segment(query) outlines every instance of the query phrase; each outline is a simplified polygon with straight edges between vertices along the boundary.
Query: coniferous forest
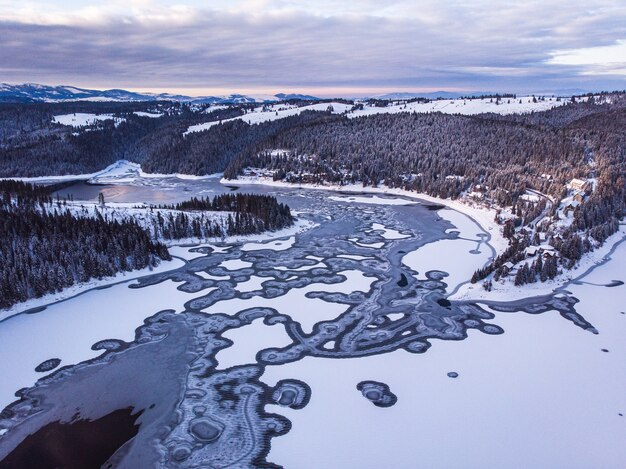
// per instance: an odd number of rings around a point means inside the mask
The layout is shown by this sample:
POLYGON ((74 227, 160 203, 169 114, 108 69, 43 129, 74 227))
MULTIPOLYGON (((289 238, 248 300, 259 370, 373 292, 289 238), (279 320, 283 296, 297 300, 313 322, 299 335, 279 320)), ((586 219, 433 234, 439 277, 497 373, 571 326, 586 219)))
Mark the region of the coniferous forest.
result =
POLYGON ((166 218, 157 213, 157 218, 153 225, 154 232, 166 239, 203 238, 256 234, 266 231, 274 231, 293 225, 293 218, 287 205, 279 203, 275 197, 262 195, 237 193, 217 195, 213 199, 207 198, 195 198, 173 205, 161 205, 156 208, 178 211, 177 216, 169 214, 166 218), (223 223, 218 222, 215 217, 195 214, 191 217, 183 212, 229 212, 223 223))
POLYGON ((5 308, 22 301, 60 290, 78 283, 113 275, 118 272, 156 266, 162 260, 172 259, 164 245, 151 239, 147 232, 133 221, 107 221, 100 217, 80 217, 72 214, 60 203, 54 202, 46 188, 12 181, 0 181, 0 266, 0 308, 5 308))
POLYGON ((59 291, 75 284, 114 275, 121 272, 156 266, 160 261, 172 259, 166 246, 159 241, 189 238, 210 238, 259 233, 291 226, 293 221, 289 208, 270 196, 242 194, 225 194, 212 198, 192 199, 173 206, 153 207, 152 225, 142 225, 132 216, 112 217, 103 209, 92 214, 78 212, 67 205, 67 201, 55 199, 50 195, 55 188, 9 180, 0 182, 0 296, 0 309, 28 299, 59 291), (224 219, 205 212, 224 212, 224 219))
MULTIPOLYGON (((545 111, 519 115, 484 114, 469 116, 434 113, 380 114, 355 118, 331 113, 306 111, 298 115, 253 125, 232 118, 250 111, 249 104, 211 110, 178 103, 60 103, 0 104, 0 177, 76 174, 98 171, 121 158, 141 164, 144 171, 158 173, 207 174, 224 171, 225 178, 236 178, 248 168, 257 168, 285 181, 396 187, 454 200, 481 186, 485 199, 499 207, 510 207, 516 218, 502 227, 512 243, 492 264, 476 272, 474 282, 494 273, 502 274, 504 264, 519 262, 526 248, 538 242, 519 228, 542 212, 546 205, 525 203, 521 198, 530 189, 542 192, 555 202, 549 215, 554 217, 557 204, 566 194, 565 185, 574 178, 593 178, 596 187, 584 203, 574 210, 572 224, 550 242, 560 254, 557 268, 551 262, 533 262, 518 272, 517 284, 552 278, 559 267, 571 268, 583 254, 616 232, 626 209, 626 96, 619 92, 568 104, 545 111), (119 119, 99 122, 86 130, 55 124, 54 115, 79 112, 108 113, 119 119), (210 122, 216 123, 205 131, 186 133, 189 126, 210 122), (162 117, 149 118, 134 113, 156 110, 162 117)), ((82 280, 155 263, 164 254, 158 244, 151 244, 144 228, 153 239, 175 239, 256 233, 291 225, 290 211, 273 200, 232 196, 221 199, 195 199, 172 209, 167 215, 157 214, 152 226, 138 227, 131 220, 83 219, 67 213, 62 206, 45 205, 37 188, 12 188, 15 194, 22 193, 23 203, 3 203, 2 235, 20 248, 11 251, 4 242, 1 261, 11 268, 3 270, 3 290, 12 278, 13 299, 26 298, 82 280), (85 247, 83 264, 68 259, 66 268, 48 269, 45 260, 52 250, 34 257, 32 253, 43 236, 50 236, 59 254, 73 242, 85 247), (41 281, 29 283, 28 274, 13 257, 33 258, 29 273, 41 281), (225 212, 222 222, 202 213, 208 210, 225 212), (104 243, 107 236, 117 239, 105 249, 92 249, 104 243), (63 240, 57 235, 65 229, 71 234, 63 240), (134 233, 118 240, 116 232, 134 233), (122 247, 132 253, 121 257, 122 247)))

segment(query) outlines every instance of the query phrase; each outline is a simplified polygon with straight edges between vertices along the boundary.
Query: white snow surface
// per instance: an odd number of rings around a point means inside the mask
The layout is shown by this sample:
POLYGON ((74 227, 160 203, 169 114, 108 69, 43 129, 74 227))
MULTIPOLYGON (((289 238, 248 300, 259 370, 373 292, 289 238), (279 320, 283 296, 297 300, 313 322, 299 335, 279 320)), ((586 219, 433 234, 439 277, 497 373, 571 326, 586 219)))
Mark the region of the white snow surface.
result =
MULTIPOLYGON (((553 311, 538 315, 519 313, 497 313, 492 322, 504 328, 504 335, 492 336, 470 329, 468 339, 461 341, 432 341, 432 346, 425 354, 411 354, 404 351, 349 360, 310 358, 284 365, 267 367, 262 380, 271 386, 281 379, 299 379, 310 385, 313 391, 310 402, 304 409, 296 410, 270 405, 265 410, 285 415, 293 424, 287 435, 273 440, 268 460, 285 467, 301 467, 302 461, 315 461, 316 466, 332 469, 349 467, 413 469, 417 460, 421 466, 435 469, 504 467, 549 469, 554 468, 618 468, 626 461, 626 427, 620 413, 626 413, 626 373, 623 366, 626 355, 626 316, 620 314, 626 304, 626 286, 610 288, 587 285, 575 285, 569 288, 580 301, 576 309, 599 330, 598 336, 582 330, 553 311), (382 409, 375 407, 356 390, 356 384, 365 379, 386 383, 399 400, 393 407, 382 409), (445 375, 452 371, 460 373, 456 380, 445 375)), ((622 243, 612 261, 593 272, 586 280, 599 283, 617 279, 625 280, 623 266, 626 261, 626 243, 622 243)))
POLYGON ((279 239, 264 243, 246 243, 241 247, 241 251, 253 251, 262 250, 283 251, 291 248, 295 242, 295 235, 286 239, 279 239))
POLYGON ((132 183, 141 178, 176 178, 186 180, 194 180, 215 179, 222 176, 221 173, 200 176, 175 173, 176 174, 169 174, 147 173, 142 170, 139 164, 133 163, 126 160, 119 160, 100 171, 84 174, 40 176, 34 177, 3 178, 8 179, 18 180, 26 182, 56 182, 74 180, 90 180, 90 182, 104 184, 111 184, 132 183))
POLYGON ((196 132, 207 130, 214 126, 219 124, 236 120, 241 120, 252 125, 281 119, 292 116, 298 115, 305 111, 325 111, 331 106, 334 114, 340 114, 349 111, 353 106, 334 102, 332 103, 320 103, 298 107, 286 105, 277 105, 266 107, 259 107, 248 113, 234 118, 194 125, 189 127, 183 135, 196 132))
POLYGON ((314 283, 302 288, 293 288, 284 295, 276 298, 266 298, 254 297, 250 299, 242 299, 236 298, 219 302, 203 310, 209 313, 220 313, 233 315, 240 311, 254 307, 266 307, 276 309, 279 313, 288 315, 301 324, 304 331, 309 332, 317 322, 335 318, 347 310, 348 305, 328 302, 318 298, 307 298, 305 293, 317 291, 351 293, 358 291, 367 292, 376 279, 371 277, 365 277, 362 272, 355 270, 337 272, 347 278, 343 283, 331 284, 314 283))
MULTIPOLYGON (((456 300, 475 300, 510 301, 516 299, 549 294, 556 289, 581 276, 589 269, 601 263, 616 245, 626 239, 626 225, 622 224, 617 232, 608 238, 602 246, 582 256, 576 267, 570 270, 564 270, 561 274, 550 280, 517 286, 513 284, 513 276, 509 275, 507 279, 493 282, 492 291, 486 291, 480 283, 474 284, 469 283, 462 286, 448 298, 456 300)), ((626 263, 626 258, 621 261, 626 263)), ((614 290, 610 289, 607 294, 614 290)))
POLYGON ((394 240, 403 239, 411 237, 411 235, 407 235, 403 234, 396 230, 387 227, 379 223, 372 223, 372 230, 379 231, 383 231, 382 237, 388 240, 394 240))
POLYGON ((128 283, 119 284, 106 289, 90 291, 69 301, 48 306, 46 310, 32 315, 20 314, 0 324, 0 377, 0 409, 15 400, 14 394, 16 390, 33 385, 38 378, 46 375, 33 371, 37 365, 50 358, 60 358, 62 366, 78 363, 99 356, 103 352, 90 350, 93 344, 104 339, 134 340, 136 328, 142 325, 144 319, 164 309, 172 309, 179 312, 184 310, 184 303, 193 298, 191 294, 178 290, 176 283, 169 280, 157 285, 138 289, 128 288, 128 283))
POLYGON ((158 118, 164 115, 163 113, 153 112, 149 112, 135 111, 134 114, 141 117, 158 118))
POLYGON ((328 103, 318 103, 299 107, 282 103, 256 108, 250 112, 241 116, 220 121, 216 121, 190 126, 184 134, 207 130, 217 124, 235 120, 242 120, 250 124, 256 124, 281 119, 295 115, 307 110, 316 111, 325 111, 331 106, 334 114, 346 114, 350 119, 378 114, 417 113, 423 113, 440 112, 448 114, 455 114, 472 115, 486 113, 507 114, 536 112, 567 104, 567 99, 556 100, 556 98, 547 98, 533 103, 533 96, 526 96, 515 98, 504 98, 496 105, 496 99, 491 100, 490 98, 465 100, 461 99, 435 100, 425 103, 416 102, 410 103, 393 103, 386 107, 364 106, 363 110, 353 110, 353 105, 336 102, 328 103))
POLYGON ((278 324, 271 326, 264 325, 262 318, 259 318, 247 326, 227 331, 222 336, 233 341, 235 343, 230 347, 220 351, 216 356, 218 363, 218 369, 225 369, 233 366, 256 363, 255 357, 258 352, 266 348, 283 347, 289 345, 292 341, 282 324, 278 324))
MULTIPOLYGON (((600 339, 567 323, 555 312, 539 316, 513 315, 497 320, 508 332, 496 338, 471 331, 468 339, 460 342, 436 343, 425 355, 412 355, 403 351, 353 360, 326 360, 309 358, 279 367, 269 367, 262 379, 271 385, 284 378, 301 379, 314 389, 310 403, 299 411, 268 406, 270 411, 280 412, 292 421, 292 429, 285 437, 274 440, 268 460, 287 467, 298 467, 300 461, 315 460, 318 467, 333 468, 355 467, 364 468, 388 467, 413 469, 416 460, 430 468, 502 467, 567 468, 618 467, 626 457, 623 443, 626 433, 618 412, 624 408, 624 373, 619 359, 600 352, 600 346, 607 345, 623 359, 626 351, 612 335, 600 339), (398 397, 398 403, 390 409, 379 409, 363 398, 356 389, 356 382, 372 379, 386 383, 398 397), (445 376, 448 371, 460 372, 458 379, 445 376), (328 431, 328 417, 332 415, 332 431, 328 431)), ((613 320, 619 319, 612 310, 613 320)))
POLYGON ((353 118, 378 114, 393 114, 407 112, 425 113, 440 112, 447 114, 473 115, 487 113, 503 114, 527 113, 547 110, 556 107, 567 104, 569 100, 565 99, 558 101, 554 98, 533 102, 533 96, 525 96, 516 98, 503 98, 498 105, 495 98, 467 99, 449 99, 435 100, 425 103, 416 102, 395 104, 385 107, 364 106, 364 110, 358 110, 348 113, 348 117, 353 118))
POLYGON ((113 276, 100 279, 93 279, 87 282, 76 284, 59 292, 47 294, 39 298, 35 298, 16 304, 10 308, 6 309, 0 309, 0 322, 21 312, 71 298, 79 295, 93 288, 105 286, 128 281, 147 275, 163 272, 176 269, 182 266, 183 262, 177 258, 170 261, 161 261, 157 267, 151 269, 149 267, 128 272, 120 272, 113 276))
POLYGON ((99 122, 109 120, 113 120, 116 126, 125 121, 125 119, 123 118, 116 117, 110 114, 101 114, 79 113, 72 113, 74 114, 57 115, 53 117, 53 122, 63 125, 79 128, 91 126, 99 122))

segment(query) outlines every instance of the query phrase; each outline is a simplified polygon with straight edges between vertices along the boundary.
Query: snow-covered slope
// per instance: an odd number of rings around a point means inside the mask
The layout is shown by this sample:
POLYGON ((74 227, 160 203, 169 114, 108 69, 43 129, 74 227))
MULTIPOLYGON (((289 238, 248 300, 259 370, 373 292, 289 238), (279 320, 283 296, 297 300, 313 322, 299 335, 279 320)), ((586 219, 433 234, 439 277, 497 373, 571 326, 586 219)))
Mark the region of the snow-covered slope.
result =
POLYGON ((448 114, 456 114, 473 115, 485 113, 510 114, 517 113, 526 113, 546 110, 566 104, 570 99, 544 98, 526 97, 513 98, 498 100, 489 98, 463 99, 443 99, 426 102, 393 102, 384 107, 371 106, 361 102, 362 107, 337 102, 327 103, 318 103, 300 107, 283 103, 276 104, 272 106, 267 105, 256 108, 247 114, 223 121, 214 121, 190 126, 184 134, 207 130, 221 122, 241 120, 250 124, 256 124, 281 119, 299 114, 305 111, 325 111, 331 106, 333 114, 346 114, 348 118, 353 118, 378 114, 388 114, 417 112, 421 113, 440 112, 448 114))
POLYGON ((388 113, 415 112, 419 113, 438 112, 449 114, 457 114, 472 115, 486 113, 506 114, 521 113, 526 113, 546 110, 566 104, 570 99, 545 98, 537 99, 531 96, 526 96, 515 98, 504 98, 499 101, 489 98, 463 99, 444 99, 427 102, 416 102, 396 104, 384 107, 367 106, 364 102, 363 109, 350 112, 348 117, 358 117, 368 115, 388 113))
POLYGON ((235 120, 242 120, 250 124, 257 124, 281 119, 299 114, 305 111, 327 111, 330 107, 333 113, 338 114, 351 111, 350 110, 354 106, 346 104, 333 102, 334 103, 320 103, 299 107, 286 104, 279 104, 259 107, 248 113, 234 118, 221 121, 216 121, 190 126, 184 134, 203 131, 208 129, 221 122, 223 123, 235 120))
POLYGON ((72 113, 74 114, 58 115, 53 117, 53 122, 63 125, 79 128, 94 125, 99 122, 109 120, 113 120, 117 126, 126 119, 107 114, 72 113))

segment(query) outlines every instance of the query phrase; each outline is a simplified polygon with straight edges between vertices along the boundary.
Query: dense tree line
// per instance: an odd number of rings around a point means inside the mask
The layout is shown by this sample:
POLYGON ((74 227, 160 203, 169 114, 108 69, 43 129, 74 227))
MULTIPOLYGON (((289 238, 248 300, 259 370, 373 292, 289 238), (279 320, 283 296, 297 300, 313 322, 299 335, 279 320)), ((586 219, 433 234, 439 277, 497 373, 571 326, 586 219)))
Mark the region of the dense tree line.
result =
MULTIPOLYGON (((70 109, 64 105, 15 105, 0 107, 0 175, 32 175, 93 172, 121 158, 139 162, 148 172, 204 174, 225 170, 225 177, 234 178, 248 166, 273 170, 276 179, 294 182, 360 183, 366 186, 384 184, 446 198, 458 198, 480 184, 486 198, 504 207, 514 206, 515 219, 504 227, 510 235, 537 216, 543 207, 519 199, 530 188, 550 195, 558 202, 564 195, 564 185, 574 177, 597 177, 596 189, 588 200, 574 211, 574 222, 561 236, 550 241, 560 253, 562 267, 571 266, 584 253, 616 232, 626 206, 626 100, 622 94, 607 94, 591 100, 576 100, 547 111, 505 116, 490 114, 475 116, 432 114, 383 114, 353 119, 328 113, 308 112, 284 119, 252 126, 238 120, 218 124, 203 132, 183 134, 190 124, 224 120, 243 113, 245 105, 205 114, 180 105, 157 120, 130 115, 130 104, 102 104, 100 111, 124 116, 126 121, 116 126, 106 121, 90 132, 77 132, 50 123, 52 115, 67 112, 93 112, 92 104, 81 103, 70 109)), ((195 222, 195 233, 214 233, 219 229, 207 217, 204 225, 183 213, 163 222, 163 237, 174 239, 195 222)), ((538 244, 530 238, 516 244, 514 250, 485 270, 494 273, 505 263, 519 257, 524 244, 538 244)), ((225 221, 227 229, 252 231, 256 222, 246 214, 225 221)))
POLYGON ((481 184, 490 188, 493 198, 502 205, 510 205, 529 187, 557 195, 566 181, 587 171, 583 158, 584 146, 581 142, 567 138, 558 130, 493 119, 488 116, 465 116, 434 114, 382 114, 352 119, 342 116, 335 116, 310 125, 290 128, 265 144, 267 151, 239 158, 231 163, 225 174, 226 177, 235 177, 245 167, 259 167, 277 171, 278 177, 293 182, 329 182, 341 184, 359 182, 366 186, 376 186, 382 183, 391 187, 399 187, 446 198, 456 198, 475 184, 481 184), (268 151, 276 148, 288 150, 281 155, 268 151), (547 172, 553 177, 548 180, 540 176, 547 172))
POLYGON ((17 177, 93 173, 121 159, 140 163, 145 171, 159 173, 209 174, 223 171, 235 157, 254 152, 278 133, 289 127, 303 125, 325 113, 306 112, 300 115, 252 126, 241 121, 221 122, 243 114, 252 105, 241 105, 210 111, 206 109, 193 109, 188 105, 177 103, 152 103, 118 103, 0 104, 0 177, 17 177), (53 123, 53 116, 77 112, 114 115, 125 120, 117 123, 110 120, 100 122, 84 131, 53 123), (207 122, 220 122, 207 131, 184 134, 190 126, 207 122), (135 115, 135 111, 155 110, 164 115, 157 119, 135 115))
MULTIPOLYGON (((181 152, 186 153, 188 149, 176 147, 170 140, 170 136, 176 136, 176 142, 184 142, 183 132, 191 125, 234 117, 243 113, 242 108, 221 109, 208 113, 192 111, 188 106, 176 103, 77 103, 49 104, 0 104, 0 177, 44 176, 49 175, 80 174, 96 172, 121 159, 147 164, 148 171, 165 172, 169 170, 168 161, 178 159, 181 152), (77 112, 112 114, 124 120, 116 124, 111 120, 102 121, 86 130, 80 130, 54 123, 52 116, 77 112), (158 119, 136 115, 135 111, 156 110, 164 115, 158 119)), ((228 161, 217 160, 213 162, 191 165, 183 170, 195 174, 206 169, 212 172, 223 170, 228 161)))
POLYGON ((163 259, 171 259, 164 244, 152 241, 146 231, 133 221, 108 221, 101 217, 81 217, 74 215, 60 202, 53 202, 46 188, 10 181, 0 181, 0 266, 0 308, 6 308, 16 303, 57 291, 77 283, 112 275, 121 271, 128 271, 156 265, 163 259))
POLYGON ((272 196, 239 193, 218 195, 212 198, 195 198, 172 205, 162 205, 155 208, 178 211, 176 214, 170 212, 164 216, 157 212, 157 217, 153 224, 154 235, 165 239, 204 238, 254 234, 266 231, 273 231, 293 225, 293 218, 288 206, 278 202, 276 198, 272 196), (213 215, 197 214, 190 216, 184 213, 187 211, 228 212, 224 218, 218 218, 213 215))

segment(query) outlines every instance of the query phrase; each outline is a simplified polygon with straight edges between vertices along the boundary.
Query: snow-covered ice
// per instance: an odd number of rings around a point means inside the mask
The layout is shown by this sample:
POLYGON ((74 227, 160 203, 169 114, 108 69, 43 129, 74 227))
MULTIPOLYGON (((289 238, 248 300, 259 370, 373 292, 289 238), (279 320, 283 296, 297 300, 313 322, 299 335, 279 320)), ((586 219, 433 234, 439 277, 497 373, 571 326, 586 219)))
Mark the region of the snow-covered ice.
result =
POLYGON ((252 266, 253 264, 247 261, 243 261, 239 259, 232 259, 230 260, 226 260, 219 264, 219 267, 222 267, 227 270, 238 270, 248 268, 252 266))
POLYGON ((50 358, 60 358, 62 366, 78 363, 99 356, 103 351, 94 351, 90 347, 97 342, 106 339, 134 340, 136 328, 143 324, 144 319, 162 310, 172 309, 178 312, 184 310, 184 303, 194 297, 177 289, 177 284, 170 280, 157 285, 136 289, 128 288, 128 282, 99 290, 93 290, 67 301, 48 306, 44 311, 34 314, 23 314, 12 317, 0 325, 0 377, 0 409, 15 400, 14 394, 16 390, 33 385, 42 374, 33 371, 37 365, 50 358))
MULTIPOLYGON (((621 312, 626 304, 626 286, 608 288, 577 284, 569 289, 580 301, 576 308, 600 331, 596 336, 571 324, 554 311, 538 315, 519 313, 497 313, 493 322, 505 328, 504 335, 487 335, 471 329, 467 340, 448 342, 434 340, 428 352, 417 356, 400 350, 389 354, 346 360, 307 358, 297 362, 266 369, 262 380, 271 385, 284 378, 298 379, 308 383, 313 390, 310 402, 302 411, 266 406, 267 411, 281 413, 292 421, 292 429, 288 434, 273 441, 268 460, 286 467, 299 467, 303 461, 315 461, 316 466, 332 469, 348 467, 371 468, 386 467, 414 469, 417 460, 421 466, 432 468, 500 467, 567 468, 620 467, 626 459, 626 427, 619 413, 626 414, 626 374, 624 370, 626 318, 621 312), (371 379, 386 383, 398 398, 397 404, 387 410, 373 406, 355 389, 358 382, 371 379), (460 374, 456 380, 446 376, 451 370, 460 374)), ((588 280, 600 283, 615 278, 623 278, 623 264, 615 262, 595 271, 588 280)), ((620 260, 626 259, 625 243, 621 249, 620 260)))
POLYGON ((276 298, 268 298, 254 297, 250 299, 234 299, 221 301, 209 307, 205 311, 211 313, 221 313, 233 315, 243 310, 255 307, 264 307, 273 308, 283 314, 287 314, 300 323, 305 332, 310 331, 317 322, 335 318, 347 310, 347 305, 325 301, 319 298, 307 298, 306 293, 318 291, 331 292, 339 292, 348 294, 358 291, 367 292, 376 279, 364 276, 362 272, 354 270, 355 271, 342 271, 337 273, 346 277, 346 281, 336 284, 313 283, 303 288, 293 288, 284 295, 276 298))
POLYGON ((293 341, 286 332, 284 326, 280 324, 269 326, 265 325, 261 319, 257 319, 247 326, 227 331, 223 336, 228 339, 232 340, 234 344, 230 347, 219 352, 216 356, 219 363, 218 369, 225 369, 233 366, 256 363, 256 354, 261 350, 272 347, 283 347, 288 345, 293 341))
POLYGON ((275 251, 283 251, 291 248, 295 241, 295 235, 285 240, 280 239, 264 243, 247 243, 242 246, 240 251, 254 251, 267 249, 275 251))
POLYGON ((387 227, 379 223, 372 223, 372 230, 383 231, 382 237, 388 240, 395 240, 408 238, 412 235, 407 235, 403 234, 396 230, 387 227))

